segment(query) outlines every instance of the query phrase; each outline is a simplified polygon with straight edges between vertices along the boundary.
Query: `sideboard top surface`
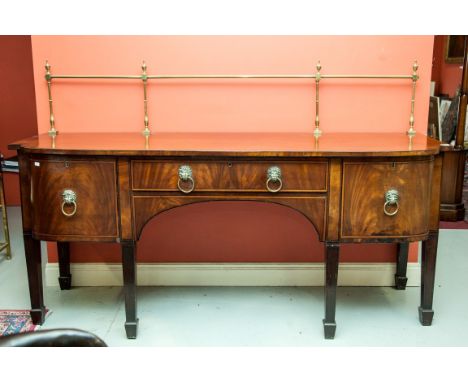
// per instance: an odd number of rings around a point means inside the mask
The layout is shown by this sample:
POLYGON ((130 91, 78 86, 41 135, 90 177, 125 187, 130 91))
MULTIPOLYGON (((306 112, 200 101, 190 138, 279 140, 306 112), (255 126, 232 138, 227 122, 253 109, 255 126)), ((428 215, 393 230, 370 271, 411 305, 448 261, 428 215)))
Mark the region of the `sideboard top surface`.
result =
POLYGON ((317 141, 313 134, 301 133, 155 133, 147 139, 140 133, 61 133, 53 139, 46 134, 39 135, 10 144, 8 148, 16 150, 20 149, 28 153, 49 154, 109 155, 144 156, 245 156, 326 157, 379 156, 417 156, 438 154, 440 147, 439 142, 422 134, 417 134, 411 139, 403 133, 324 133, 317 141))

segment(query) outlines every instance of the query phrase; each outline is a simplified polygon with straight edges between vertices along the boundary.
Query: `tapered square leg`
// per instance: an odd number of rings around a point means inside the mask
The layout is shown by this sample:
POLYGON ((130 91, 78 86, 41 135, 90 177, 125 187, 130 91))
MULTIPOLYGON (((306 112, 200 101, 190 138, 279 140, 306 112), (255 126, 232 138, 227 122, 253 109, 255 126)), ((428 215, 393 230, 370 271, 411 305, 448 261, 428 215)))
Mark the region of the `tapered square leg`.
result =
POLYGON ((338 273, 339 257, 339 243, 326 242, 325 245, 326 250, 325 257, 325 317, 323 321, 325 339, 333 339, 335 335, 336 329, 335 315, 336 307, 336 293, 338 273))
POLYGON ((421 303, 419 309, 419 320, 423 326, 431 326, 434 313, 432 308, 435 277, 435 273, 438 239, 438 231, 431 231, 427 239, 422 244, 422 258, 421 262, 422 267, 421 274, 421 303))
POLYGON ((58 279, 61 290, 67 290, 71 289, 71 283, 70 260, 70 244, 67 242, 58 242, 57 245, 58 249, 59 273, 60 274, 58 279))
POLYGON ((397 251, 397 265, 395 277, 395 289, 400 290, 405 290, 406 288, 408 278, 406 277, 407 271, 408 255, 409 247, 409 243, 399 243, 397 251))
POLYGON ((125 323, 125 327, 126 335, 128 339, 136 339, 137 335, 138 323, 138 319, 137 317, 135 322, 127 322, 125 323))
POLYGON ((131 339, 135 339, 137 335, 138 322, 137 313, 136 286, 136 243, 132 241, 123 241, 121 245, 122 247, 122 260, 124 284, 125 306, 126 318, 125 327, 127 338, 131 339))
POLYGON ((45 307, 40 308, 36 309, 31 309, 30 311, 30 315, 33 323, 37 325, 41 325, 44 323, 45 319, 46 311, 45 307))
POLYGON ((43 295, 42 269, 41 262, 41 252, 40 241, 33 239, 31 234, 24 234, 24 241, 26 261, 28 277, 29 290, 31 305, 31 318, 34 324, 43 324, 45 317, 45 309, 43 295))
POLYGON ((424 326, 431 326, 434 314, 434 311, 431 309, 424 309, 420 306, 418 309, 420 323, 424 326))
POLYGON ((324 318, 323 322, 324 332, 324 338, 327 339, 334 339, 336 330, 336 322, 327 322, 324 318))

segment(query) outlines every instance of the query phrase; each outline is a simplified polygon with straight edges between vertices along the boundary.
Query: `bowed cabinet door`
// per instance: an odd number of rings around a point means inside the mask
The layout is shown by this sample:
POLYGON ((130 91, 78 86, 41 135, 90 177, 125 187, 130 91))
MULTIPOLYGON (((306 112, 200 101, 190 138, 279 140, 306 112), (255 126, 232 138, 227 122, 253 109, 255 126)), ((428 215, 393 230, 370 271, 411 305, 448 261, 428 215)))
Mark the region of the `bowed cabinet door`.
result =
POLYGON ((62 158, 55 159, 31 159, 31 196, 33 215, 33 232, 36 238, 43 240, 72 241, 116 241, 119 235, 118 228, 117 194, 116 187, 116 162, 111 160, 66 160, 62 158))
POLYGON ((419 160, 403 160, 397 161, 386 160, 368 161, 344 161, 343 166, 343 177, 341 238, 354 240, 404 238, 419 239, 428 234, 429 224, 431 183, 433 164, 433 159, 419 160))

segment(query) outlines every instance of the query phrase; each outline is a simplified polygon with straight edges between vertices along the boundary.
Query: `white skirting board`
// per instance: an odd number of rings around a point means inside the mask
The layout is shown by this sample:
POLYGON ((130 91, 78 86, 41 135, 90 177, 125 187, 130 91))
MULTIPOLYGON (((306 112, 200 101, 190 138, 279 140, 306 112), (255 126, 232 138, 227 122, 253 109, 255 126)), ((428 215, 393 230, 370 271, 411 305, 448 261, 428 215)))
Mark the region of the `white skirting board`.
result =
MULTIPOLYGON (((143 263, 137 265, 137 284, 143 286, 320 286, 324 284, 324 263, 161 263, 155 264, 143 263)), ((339 273, 338 286, 394 286, 395 263, 342 263, 339 267, 339 273)), ((76 263, 71 265, 72 285, 77 286, 118 286, 123 284, 122 269, 121 264, 89 263, 76 263)), ((421 268, 419 263, 409 263, 407 271, 408 286, 419 286, 421 268)), ((46 268, 46 286, 57 286, 59 270, 57 263, 47 263, 46 268)))

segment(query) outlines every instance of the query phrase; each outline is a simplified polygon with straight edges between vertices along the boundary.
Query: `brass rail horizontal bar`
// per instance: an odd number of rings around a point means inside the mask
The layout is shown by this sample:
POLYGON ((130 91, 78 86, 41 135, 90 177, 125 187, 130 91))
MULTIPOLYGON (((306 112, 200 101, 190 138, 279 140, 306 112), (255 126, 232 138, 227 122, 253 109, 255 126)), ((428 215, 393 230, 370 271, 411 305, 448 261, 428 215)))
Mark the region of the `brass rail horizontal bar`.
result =
POLYGON ((54 75, 50 75, 51 80, 52 79, 137 79, 141 80, 143 76, 139 75, 54 75))
POLYGON ((301 78, 310 79, 315 78, 315 75, 309 74, 272 74, 268 75, 252 74, 241 75, 227 74, 219 74, 217 75, 151 75, 147 77, 150 79, 303 79, 301 78))
MULTIPOLYGON (((316 74, 284 74, 258 75, 252 74, 242 75, 220 74, 218 75, 147 75, 145 79, 226 79, 316 79, 316 74)), ((142 80, 144 76, 138 75, 55 75, 50 75, 50 79, 135 79, 142 80)), ((412 79, 412 75, 324 75, 320 74, 320 79, 412 79)))
MULTIPOLYGON (((246 78, 248 79, 252 78, 265 79, 299 79, 303 78, 308 79, 316 79, 316 74, 299 74, 295 75, 291 74, 281 75, 231 75, 225 74, 227 75, 158 75, 148 76, 148 79, 212 79, 223 78, 242 79, 246 78)), ((341 78, 381 79, 412 79, 412 75, 320 75, 320 79, 326 78, 335 79, 341 78)))
POLYGON ((413 75, 321 75, 320 77, 321 79, 325 78, 332 79, 413 79, 413 75))

